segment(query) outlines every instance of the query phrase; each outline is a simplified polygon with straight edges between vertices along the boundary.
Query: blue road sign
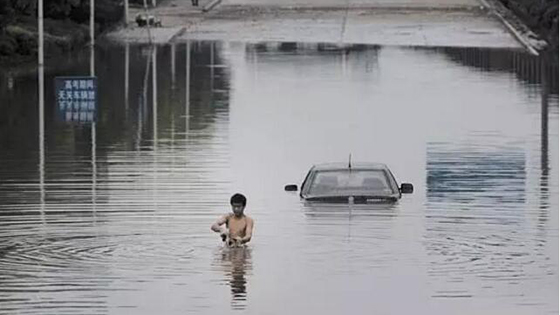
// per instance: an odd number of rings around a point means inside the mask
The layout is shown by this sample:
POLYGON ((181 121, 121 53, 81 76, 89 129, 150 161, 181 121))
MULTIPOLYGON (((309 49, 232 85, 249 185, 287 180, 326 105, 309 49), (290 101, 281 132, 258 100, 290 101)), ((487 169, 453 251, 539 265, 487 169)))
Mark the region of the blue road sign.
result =
POLYGON ((55 83, 57 106, 61 119, 68 122, 77 122, 90 123, 96 121, 97 111, 97 77, 55 77, 55 83))

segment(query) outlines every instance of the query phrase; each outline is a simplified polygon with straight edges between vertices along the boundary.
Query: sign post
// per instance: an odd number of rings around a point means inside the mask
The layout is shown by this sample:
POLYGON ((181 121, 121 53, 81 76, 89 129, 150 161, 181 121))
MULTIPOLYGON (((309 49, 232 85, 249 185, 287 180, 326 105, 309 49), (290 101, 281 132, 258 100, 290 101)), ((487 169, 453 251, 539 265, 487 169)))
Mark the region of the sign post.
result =
POLYGON ((124 21, 125 27, 128 27, 129 13, 129 5, 128 0, 125 0, 124 3, 124 21))

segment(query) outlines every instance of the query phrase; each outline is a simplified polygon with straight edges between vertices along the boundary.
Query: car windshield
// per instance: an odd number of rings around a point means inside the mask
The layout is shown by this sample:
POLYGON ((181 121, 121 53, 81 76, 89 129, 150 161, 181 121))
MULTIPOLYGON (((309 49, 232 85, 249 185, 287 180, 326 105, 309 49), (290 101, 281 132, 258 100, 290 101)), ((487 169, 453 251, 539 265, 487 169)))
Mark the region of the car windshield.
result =
POLYGON ((308 193, 309 195, 318 196, 327 196, 331 195, 335 196, 346 195, 388 195, 396 193, 391 187, 386 172, 382 170, 329 170, 327 171, 318 171, 312 179, 308 193))

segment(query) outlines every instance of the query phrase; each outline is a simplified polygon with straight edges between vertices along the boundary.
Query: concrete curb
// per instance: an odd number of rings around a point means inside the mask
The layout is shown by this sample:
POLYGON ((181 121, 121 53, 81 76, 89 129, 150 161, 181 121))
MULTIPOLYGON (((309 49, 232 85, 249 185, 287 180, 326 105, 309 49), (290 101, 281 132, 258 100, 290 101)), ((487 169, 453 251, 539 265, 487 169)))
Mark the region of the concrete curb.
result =
POLYGON ((446 6, 430 5, 421 6, 399 5, 368 5, 340 6, 296 6, 274 5, 227 5, 225 10, 234 11, 250 11, 263 12, 270 11, 287 12, 296 11, 300 12, 321 11, 362 11, 391 12, 473 12, 477 12, 481 10, 481 6, 469 4, 467 5, 450 5, 446 6))
POLYGON ((177 38, 183 35, 186 31, 187 27, 183 27, 169 39, 170 44, 171 43, 175 42, 177 38))
POLYGON ((202 12, 208 12, 218 5, 223 1, 221 0, 213 0, 213 1, 206 5, 202 8, 202 12))
POLYGON ((164 44, 172 41, 183 33, 185 28, 183 27, 172 27, 150 28, 150 29, 134 27, 135 28, 122 28, 117 31, 106 34, 104 38, 110 41, 138 43, 143 43, 164 44))
POLYGON ((531 55, 538 56, 539 52, 526 40, 524 36, 513 27, 502 15, 496 12, 494 14, 498 17, 510 32, 528 51, 531 55))

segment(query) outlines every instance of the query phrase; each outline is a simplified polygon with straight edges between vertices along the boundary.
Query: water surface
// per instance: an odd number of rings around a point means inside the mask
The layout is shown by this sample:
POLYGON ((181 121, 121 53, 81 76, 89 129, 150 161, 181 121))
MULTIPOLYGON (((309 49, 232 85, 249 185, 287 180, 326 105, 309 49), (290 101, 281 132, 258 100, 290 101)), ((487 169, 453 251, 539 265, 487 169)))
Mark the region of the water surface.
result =
POLYGON ((0 79, 0 314, 186 314, 215 314, 241 311, 250 314, 307 313, 456 314, 558 314, 558 69, 544 60, 507 50, 278 43, 188 42, 162 46, 99 46, 95 55, 100 97, 96 123, 64 122, 55 103, 54 76, 88 75, 90 59, 86 53, 47 64, 44 129, 40 129, 36 72, 2 72, 0 79), (301 182, 311 164, 346 161, 350 153, 355 161, 386 162, 399 182, 413 182, 416 192, 389 206, 304 205, 296 194, 282 191, 285 184, 301 182), (229 211, 229 196, 240 191, 248 197, 247 213, 256 220, 255 237, 247 249, 226 250, 208 227, 218 216, 229 211))

